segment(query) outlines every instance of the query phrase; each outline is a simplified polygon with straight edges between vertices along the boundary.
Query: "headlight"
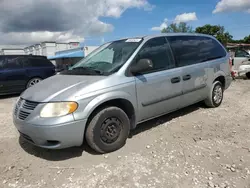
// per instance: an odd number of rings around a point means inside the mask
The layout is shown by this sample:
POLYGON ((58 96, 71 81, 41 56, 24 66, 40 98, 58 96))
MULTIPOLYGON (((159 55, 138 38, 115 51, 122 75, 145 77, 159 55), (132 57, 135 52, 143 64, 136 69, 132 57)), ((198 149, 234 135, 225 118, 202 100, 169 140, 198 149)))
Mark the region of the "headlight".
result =
POLYGON ((46 118, 51 117, 55 117, 64 116, 72 113, 77 110, 78 104, 75 102, 56 102, 54 103, 49 103, 45 105, 42 109, 40 113, 40 117, 44 117, 46 118))

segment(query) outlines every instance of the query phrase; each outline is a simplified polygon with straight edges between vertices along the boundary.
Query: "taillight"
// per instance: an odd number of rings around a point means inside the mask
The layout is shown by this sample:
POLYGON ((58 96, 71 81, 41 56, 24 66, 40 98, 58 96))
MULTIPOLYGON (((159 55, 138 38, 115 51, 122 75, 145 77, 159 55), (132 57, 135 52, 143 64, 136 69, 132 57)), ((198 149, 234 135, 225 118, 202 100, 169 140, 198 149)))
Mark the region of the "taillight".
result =
POLYGON ((232 78, 234 79, 236 75, 236 72, 232 70, 234 69, 232 68, 233 64, 233 60, 230 56, 229 61, 229 65, 232 78))
POLYGON ((229 58, 229 63, 230 71, 232 71, 232 66, 233 62, 232 58, 229 58))

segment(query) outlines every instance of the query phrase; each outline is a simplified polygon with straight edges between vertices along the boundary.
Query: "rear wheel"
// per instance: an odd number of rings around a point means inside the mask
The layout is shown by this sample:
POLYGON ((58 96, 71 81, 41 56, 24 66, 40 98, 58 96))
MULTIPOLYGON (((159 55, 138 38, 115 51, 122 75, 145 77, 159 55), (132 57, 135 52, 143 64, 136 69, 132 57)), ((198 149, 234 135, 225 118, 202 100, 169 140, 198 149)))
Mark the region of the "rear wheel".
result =
POLYGON ((247 74, 246 72, 246 76, 249 80, 250 78, 250 72, 248 72, 247 74))
POLYGON ((215 81, 212 86, 211 90, 208 97, 205 101, 206 106, 211 107, 213 108, 218 107, 220 106, 223 100, 224 90, 222 85, 220 81, 215 81))
POLYGON ((129 133, 130 123, 129 118, 123 110, 117 107, 106 107, 108 108, 103 108, 97 112, 95 114, 89 123, 85 134, 86 140, 89 146, 97 152, 100 153, 106 153, 114 151, 119 149, 125 145, 129 133))
POLYGON ((33 86, 41 81, 42 81, 42 79, 38 77, 30 79, 28 83, 27 84, 26 88, 32 87, 33 86))

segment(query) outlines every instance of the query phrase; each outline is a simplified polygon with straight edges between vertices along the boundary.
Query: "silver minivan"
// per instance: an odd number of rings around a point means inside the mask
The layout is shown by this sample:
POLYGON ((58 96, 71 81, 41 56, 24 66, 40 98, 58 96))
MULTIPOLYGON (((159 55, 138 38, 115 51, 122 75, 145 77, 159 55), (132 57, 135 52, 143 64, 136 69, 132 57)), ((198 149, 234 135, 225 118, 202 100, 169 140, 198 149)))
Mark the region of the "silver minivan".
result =
POLYGON ((193 104, 202 101, 209 107, 218 107, 222 103, 223 93, 230 85, 232 80, 229 62, 229 55, 223 46, 214 38, 208 35, 175 33, 122 39, 104 44, 69 69, 62 72, 39 83, 23 92, 17 101, 13 110, 13 121, 21 136, 29 142, 40 147, 51 149, 57 149, 75 146, 81 146, 85 140, 91 148, 100 153, 112 152, 124 146, 130 131, 136 128, 137 124, 150 119, 155 118, 193 104))

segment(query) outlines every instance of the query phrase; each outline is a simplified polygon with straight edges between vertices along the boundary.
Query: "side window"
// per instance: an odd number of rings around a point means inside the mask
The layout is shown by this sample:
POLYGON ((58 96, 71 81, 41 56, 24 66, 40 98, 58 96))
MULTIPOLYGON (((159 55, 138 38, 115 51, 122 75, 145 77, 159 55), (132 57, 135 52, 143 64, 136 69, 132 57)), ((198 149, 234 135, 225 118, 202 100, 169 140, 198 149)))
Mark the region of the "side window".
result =
POLYGON ((20 58, 16 57, 13 58, 9 57, 10 58, 6 58, 4 63, 3 65, 3 69, 18 69, 22 68, 22 64, 21 63, 20 58))
POLYGON ((207 37, 195 36, 176 36, 172 37, 168 37, 168 40, 175 56, 178 66, 186 66, 194 64, 200 63, 211 60, 224 57, 226 56, 226 52, 225 51, 220 45, 220 44, 211 38, 207 37))
POLYGON ((21 63, 22 61, 23 67, 31 67, 32 66, 28 58, 22 58, 21 63))
POLYGON ((246 51, 242 50, 237 50, 235 53, 235 57, 247 57, 245 56, 249 55, 246 51))
POLYGON ((175 67, 175 62, 171 52, 169 44, 167 42, 165 37, 159 37, 157 38, 151 39, 144 44, 144 45, 139 52, 136 58, 136 62, 140 60, 141 59, 150 59, 153 63, 153 67, 151 71, 149 72, 153 72, 166 69, 170 69, 175 67))
POLYGON ((202 49, 201 50, 206 52, 207 53, 205 57, 206 58, 205 61, 212 60, 220 58, 225 57, 227 54, 226 50, 215 40, 211 38, 207 37, 202 37, 203 41, 204 41, 204 45, 202 49))
POLYGON ((52 65, 47 59, 37 58, 29 58, 30 65, 33 67, 41 67, 52 66, 52 65))

